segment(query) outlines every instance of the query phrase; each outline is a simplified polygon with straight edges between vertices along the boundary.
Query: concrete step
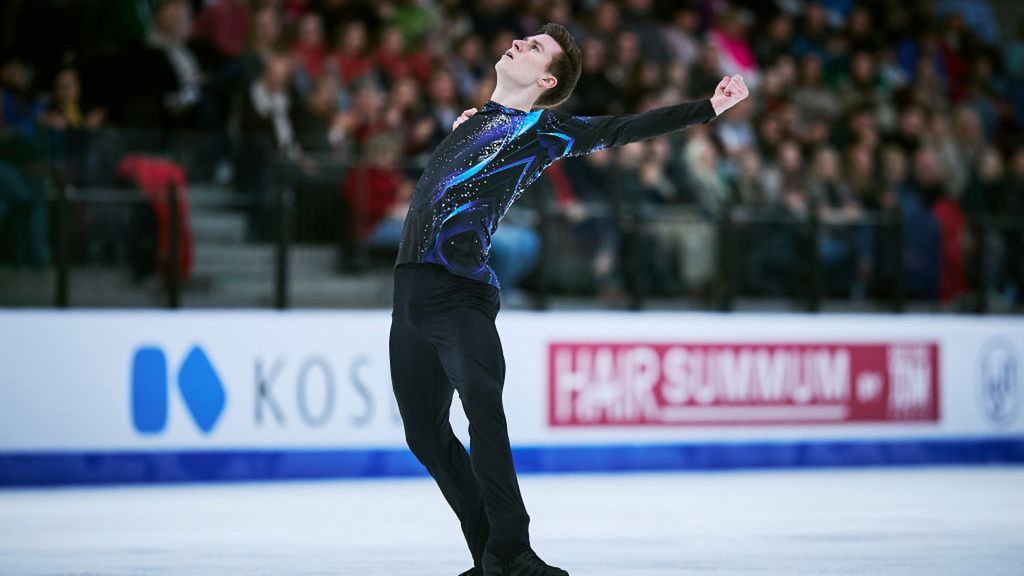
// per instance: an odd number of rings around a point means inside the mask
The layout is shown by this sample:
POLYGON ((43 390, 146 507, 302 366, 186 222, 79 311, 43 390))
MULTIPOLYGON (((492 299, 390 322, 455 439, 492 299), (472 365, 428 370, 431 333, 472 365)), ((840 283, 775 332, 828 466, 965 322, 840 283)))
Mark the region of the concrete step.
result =
MULTIPOLYGON (((390 269, 374 269, 358 275, 312 274, 293 265, 289 277, 289 306, 295 308, 386 308, 392 306, 393 274, 390 269)), ((133 282, 126 267, 92 266, 73 266, 69 279, 69 305, 74 308, 163 308, 167 306, 167 295, 158 278, 152 276, 140 283, 133 282)), ((274 305, 274 282, 272 272, 260 275, 232 274, 222 272, 218 274, 195 273, 183 288, 181 303, 182 308, 266 308, 274 305)), ((0 266, 0 308, 32 307, 51 308, 55 305, 55 273, 53 269, 38 270, 0 266)), ((792 301, 772 298, 739 298, 735 303, 738 314, 756 311, 791 311, 797 308, 792 301)), ((606 308, 591 296, 553 296, 548 300, 551 310, 601 310, 606 308)), ((850 312, 886 312, 885 305, 877 302, 854 305, 842 300, 822 300, 822 310, 850 312)), ((646 302, 648 310, 704 310, 704 305, 691 299, 651 299, 646 302)), ((951 311, 932 302, 908 301, 905 308, 908 313, 934 313, 951 311)), ((1020 314, 993 291, 990 295, 991 313, 1020 314)), ((315 261, 319 257, 314 250, 310 258, 315 261)))
POLYGON ((237 208, 247 203, 250 199, 230 188, 211 183, 189 183, 189 198, 193 212, 209 210, 225 210, 237 208))
POLYGON ((45 307, 54 305, 55 291, 55 272, 51 269, 44 269, 40 270, 25 268, 0 267, 0 306, 7 307, 45 307))
MULTIPOLYGON (((215 279, 226 277, 265 278, 272 280, 276 264, 276 246, 271 244, 233 244, 204 243, 195 245, 195 258, 194 273, 211 277, 215 279)), ((295 273, 312 277, 331 277, 336 275, 334 268, 337 251, 333 246, 300 246, 291 246, 289 257, 289 268, 295 273)))
POLYGON ((291 305, 297 307, 346 307, 369 308, 391 307, 393 298, 393 270, 388 269, 372 271, 360 274, 330 278, 294 278, 290 300, 291 305))
POLYGON ((190 215, 190 225, 194 241, 197 246, 208 244, 241 244, 245 242, 247 224, 245 215, 239 212, 227 211, 193 211, 190 215))
MULTIPOLYGON (((156 278, 151 278, 139 283, 133 282, 127 269, 98 266, 74 267, 69 271, 68 288, 69 305, 73 307, 87 307, 96 306, 133 308, 158 307, 166 305, 167 297, 162 291, 156 278)), ((46 308, 55 306, 55 273, 54 269, 34 270, 0 267, 0 307, 39 307, 46 308)))
MULTIPOLYGON (((392 295, 392 270, 376 270, 356 275, 312 276, 300 270, 292 269, 289 280, 289 304, 294 307, 340 308, 373 308, 390 306, 392 295)), ((69 272, 69 304, 73 307, 136 308, 166 308, 168 298, 165 289, 156 277, 150 277, 140 283, 133 282, 126 268, 98 266, 77 266, 69 272)), ((182 288, 181 303, 182 308, 208 308, 269 307, 275 304, 275 288, 272 274, 257 276, 224 274, 216 275, 194 274, 182 288)), ((33 270, 0 267, 0 308, 29 307, 48 308, 55 306, 55 273, 51 270, 33 270)))
MULTIPOLYGON (((393 278, 390 270, 366 273, 358 276, 347 276, 312 278, 293 273, 290 278, 288 301, 291 308, 380 308, 392 306, 393 278)), ((257 279, 233 277, 220 277, 214 283, 214 289, 203 297, 188 298, 187 307, 224 307, 251 306, 268 307, 274 305, 275 291, 273 279, 257 279)))

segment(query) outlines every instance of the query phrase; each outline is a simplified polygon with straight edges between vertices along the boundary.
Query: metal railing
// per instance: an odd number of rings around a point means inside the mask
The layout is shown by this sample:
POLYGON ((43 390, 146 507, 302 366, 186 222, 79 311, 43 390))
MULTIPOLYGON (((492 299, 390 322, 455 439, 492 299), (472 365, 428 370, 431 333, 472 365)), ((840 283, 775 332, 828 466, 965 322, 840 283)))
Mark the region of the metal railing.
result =
MULTIPOLYGON (((713 217, 699 214, 697 210, 651 210, 649 205, 624 202, 597 202, 586 205, 587 214, 611 221, 620 236, 638 236, 651 221, 713 227, 714 271, 704 308, 722 311, 735 310, 740 290, 739 274, 743 271, 742 246, 738 246, 739 232, 752 223, 782 227, 794 232, 799 241, 799 262, 794 273, 803 275, 798 293, 792 295, 796 308, 809 312, 820 312, 825 295, 819 248, 823 233, 843 227, 871 227, 891 248, 890 276, 886 280, 888 290, 879 308, 898 313, 907 309, 907 296, 904 281, 904 249, 905 223, 898 209, 840 223, 822 221, 813 207, 804 218, 756 212, 745 206, 725 206, 713 217)), ((291 306, 292 283, 290 269, 295 239, 293 224, 297 212, 296 169, 289 161, 274 159, 282 177, 276 179, 269 198, 235 200, 223 206, 260 211, 269 221, 273 247, 273 306, 281 310, 291 306)), ((63 171, 55 164, 52 170, 51 202, 54 278, 53 305, 59 308, 69 307, 72 278, 70 248, 71 204, 133 204, 147 201, 133 188, 78 188, 65 181, 63 171)), ((555 242, 557 228, 569 222, 568 214, 549 197, 530 208, 533 225, 541 240, 541 251, 531 292, 533 307, 544 310, 552 307, 554 264, 568 253, 555 242)), ((170 185, 165 196, 169 230, 169 240, 162 282, 166 308, 181 308, 183 284, 178 264, 180 260, 182 203, 179 190, 170 185)), ((339 225, 327 235, 338 253, 338 261, 365 262, 367 248, 357 240, 366 226, 365 212, 369 191, 365 178, 360 184, 350 224, 354 230, 344 230, 343 214, 330 219, 339 225)), ((637 310, 647 308, 651 293, 643 242, 632 240, 618 254, 622 276, 626 276, 627 308, 637 310)), ((984 242, 976 240, 974 249, 963 255, 972 283, 968 311, 982 315, 990 310, 984 242)), ((1005 215, 981 214, 968 217, 968 232, 978 240, 1009 230, 1024 234, 1024 220, 1005 215)), ((320 162, 333 162, 340 172, 356 163, 351 157, 338 164, 336 158, 319 158, 320 162)), ((613 186, 621 186, 621 178, 614 178, 613 186)))
MULTIPOLYGON (((802 292, 793 295, 799 309, 809 312, 820 312, 824 296, 818 247, 824 230, 869 226, 892 247, 888 299, 881 307, 896 313, 905 311, 907 300, 903 279, 903 251, 904 222, 897 210, 838 224, 822 222, 812 210, 806 219, 785 218, 757 213, 738 207, 727 208, 714 220, 691 213, 643 215, 637 210, 621 207, 615 211, 617 234, 636 234, 646 220, 666 222, 681 226, 713 226, 715 264, 709 308, 720 311, 734 311, 739 288, 737 276, 743 264, 738 252, 739 231, 753 223, 789 228, 800 239, 799 262, 794 272, 803 275, 802 292)), ((68 308, 72 278, 69 251, 69 208, 73 203, 104 204, 128 204, 146 202, 137 191, 130 189, 77 189, 71 186, 59 186, 51 200, 54 230, 54 307, 68 308)), ((290 257, 294 247, 292 225, 295 214, 295 194, 290 186, 281 186, 276 192, 267 212, 273 220, 273 305, 282 310, 290 306, 290 257)), ((551 308, 553 263, 568 253, 553 241, 553 229, 568 222, 567 214, 548 201, 531 214, 541 241, 541 253, 535 274, 534 306, 538 309, 551 308)), ((178 190, 170 185, 165 198, 168 215, 169 239, 166 256, 164 285, 167 308, 180 308, 183 286, 179 268, 181 239, 180 218, 182 207, 178 190)), ((632 241, 619 255, 623 274, 627 276, 628 308, 638 310, 646 308, 650 293, 642 242, 632 241)), ((987 276, 984 266, 984 249, 977 247, 964 256, 967 270, 975 283, 969 311, 983 315, 989 310, 987 276)), ((969 218, 969 229, 977 239, 1006 230, 1024 231, 1024 223, 1011 218, 985 214, 969 218)), ((598 203, 586 206, 591 216, 609 217, 608 205, 598 203)), ((334 244, 337 251, 342 250, 340 241, 334 244)))

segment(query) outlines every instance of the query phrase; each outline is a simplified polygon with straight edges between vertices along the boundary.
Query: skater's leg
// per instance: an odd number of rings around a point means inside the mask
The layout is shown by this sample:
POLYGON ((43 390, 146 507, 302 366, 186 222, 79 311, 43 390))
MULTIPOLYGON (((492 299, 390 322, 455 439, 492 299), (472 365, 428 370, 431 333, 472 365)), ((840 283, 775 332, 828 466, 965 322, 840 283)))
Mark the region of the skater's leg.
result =
POLYGON ((461 340, 459 348, 464 351, 461 357, 451 359, 448 363, 448 374, 458 373, 454 380, 470 424, 471 460, 482 490, 492 527, 489 547, 499 558, 510 559, 530 546, 528 533, 529 517, 520 491, 512 456, 502 395, 505 373, 505 364, 500 340, 492 318, 486 322, 481 315, 465 320, 470 328, 456 335, 457 340, 461 340))
POLYGON ((458 517, 475 565, 481 567, 481 557, 490 532, 478 483, 472 469, 466 449, 454 434, 449 421, 449 412, 453 395, 453 388, 442 368, 435 348, 416 331, 402 314, 396 314, 393 319, 390 340, 392 386, 398 403, 408 445, 417 458, 427 469, 438 485, 447 501, 458 517))
POLYGON ((458 278, 450 281, 461 286, 451 292, 450 302, 444 315, 417 315, 417 325, 440 353, 440 360, 449 379, 459 393, 469 424, 472 464, 480 485, 486 507, 491 534, 487 548, 500 558, 508 559, 529 547, 528 527, 529 519, 520 491, 513 462, 502 400, 505 366, 501 344, 494 323, 499 304, 497 289, 472 280, 458 278))

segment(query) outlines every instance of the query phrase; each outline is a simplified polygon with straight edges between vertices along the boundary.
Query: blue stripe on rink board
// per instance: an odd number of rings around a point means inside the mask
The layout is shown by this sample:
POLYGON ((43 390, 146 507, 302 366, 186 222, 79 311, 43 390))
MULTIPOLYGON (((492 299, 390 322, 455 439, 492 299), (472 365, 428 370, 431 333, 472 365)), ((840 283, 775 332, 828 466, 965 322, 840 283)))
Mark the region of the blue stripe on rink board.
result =
MULTIPOLYGON (((953 439, 732 443, 695 443, 664 445, 536 446, 513 449, 518 471, 525 473, 704 470, 862 466, 1024 463, 1024 436, 998 439, 953 439)), ((205 450, 117 452, 0 452, 0 486, 77 485, 127 483, 187 482, 424 476, 426 471, 406 449, 318 450, 286 450, 205 450)))

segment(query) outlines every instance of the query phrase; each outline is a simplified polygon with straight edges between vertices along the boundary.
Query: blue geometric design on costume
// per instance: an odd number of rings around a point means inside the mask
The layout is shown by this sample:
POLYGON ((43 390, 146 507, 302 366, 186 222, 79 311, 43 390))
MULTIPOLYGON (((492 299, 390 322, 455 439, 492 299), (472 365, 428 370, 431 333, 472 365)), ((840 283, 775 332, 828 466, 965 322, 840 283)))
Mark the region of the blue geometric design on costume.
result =
POLYGON ((459 184, 475 175, 485 168, 502 150, 503 145, 490 155, 471 168, 461 174, 457 175, 454 179, 444 184, 434 196, 432 200, 432 204, 437 203, 446 193, 450 188, 459 184))
MULTIPOLYGON (((450 261, 444 251, 445 246, 449 239, 471 231, 475 233, 484 251, 484 260, 472 270, 459 270, 462 274, 498 286, 498 279, 486 261, 489 245, 486 236, 491 233, 503 215, 495 212, 492 207, 478 199, 456 207, 438 222, 439 215, 435 216, 432 243, 422 254, 422 261, 445 265, 450 271, 459 268, 457 264, 450 261), (484 210, 483 221, 487 226, 482 231, 476 224, 478 217, 465 218, 468 213, 484 210)), ((486 142, 502 139, 497 150, 468 169, 451 175, 435 189, 431 203, 435 205, 444 198, 450 189, 461 184, 468 184, 484 179, 501 172, 519 167, 521 171, 512 190, 513 194, 528 183, 526 178, 537 165, 538 158, 536 154, 495 169, 489 169, 494 159, 505 150, 517 138, 525 134, 536 125, 543 115, 542 109, 511 119, 514 130, 510 130, 508 123, 479 135, 471 146, 479 146, 486 142)), ((553 134, 557 137, 568 142, 566 150, 572 143, 572 139, 562 134, 553 134)), ((552 154, 552 150, 545 153, 552 154)))
POLYGON ((506 165, 502 167, 480 175, 479 178, 475 178, 474 180, 488 177, 501 172, 520 165, 524 165, 521 173, 512 191, 518 190, 523 178, 532 166, 532 162, 536 159, 535 155, 506 165))
POLYGON ((450 188, 462 183, 481 172, 505 147, 505 145, 521 135, 534 126, 540 118, 543 110, 538 110, 528 114, 523 121, 510 138, 505 139, 496 151, 491 154, 466 171, 456 176, 444 184, 433 196, 432 203, 437 203, 446 193, 450 188))
POLYGON ((462 205, 458 207, 449 214, 441 223, 442 226, 449 220, 458 214, 472 208, 476 205, 482 202, 481 198, 462 205))
POLYGON ((543 110, 538 110, 528 114, 519 128, 513 136, 512 139, 514 139, 536 124, 540 117, 543 110))
POLYGON ((563 133, 553 132, 541 132, 538 134, 544 135, 548 135, 557 137, 566 141, 567 142, 566 146, 564 150, 559 156, 567 156, 575 140, 571 137, 563 133))
POLYGON ((483 233, 470 223, 464 222, 453 222, 452 226, 444 227, 445 223, 458 213, 467 213, 472 211, 485 210, 489 212, 489 206, 480 199, 460 206, 445 218, 439 226, 433 242, 429 249, 424 254, 424 261, 441 264, 450 268, 455 267, 445 256, 443 248, 445 242, 450 238, 466 232, 475 232, 483 245, 484 239, 479 236, 483 233))
POLYGON ((506 144, 519 136, 536 124, 544 110, 538 110, 528 114, 512 136, 503 141, 501 146, 494 152, 469 169, 445 183, 434 195, 432 199, 432 204, 437 203, 447 192, 451 188, 466 181, 480 172, 504 149, 506 144))

